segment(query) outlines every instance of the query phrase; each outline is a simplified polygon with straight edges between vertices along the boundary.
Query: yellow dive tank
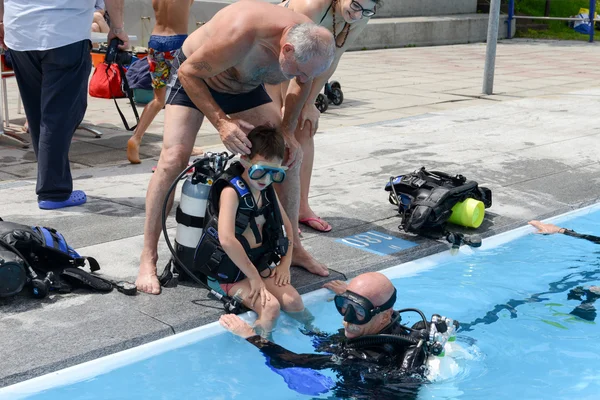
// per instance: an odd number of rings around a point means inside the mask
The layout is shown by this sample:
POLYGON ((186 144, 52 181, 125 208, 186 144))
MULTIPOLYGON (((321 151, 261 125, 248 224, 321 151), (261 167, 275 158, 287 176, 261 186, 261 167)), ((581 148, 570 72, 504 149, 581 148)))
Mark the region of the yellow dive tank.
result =
POLYGON ((472 198, 465 199, 465 201, 455 204, 452 209, 452 213, 448 221, 448 222, 465 227, 477 228, 482 224, 485 213, 485 207, 483 202, 472 198))

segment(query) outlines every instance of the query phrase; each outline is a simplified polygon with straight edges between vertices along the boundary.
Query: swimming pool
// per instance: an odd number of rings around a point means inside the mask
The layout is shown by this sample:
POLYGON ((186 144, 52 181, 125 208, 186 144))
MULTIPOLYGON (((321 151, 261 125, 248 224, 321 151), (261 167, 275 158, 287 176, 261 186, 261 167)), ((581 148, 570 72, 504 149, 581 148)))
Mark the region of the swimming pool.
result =
MULTIPOLYGON (((385 270, 398 289, 397 307, 418 307, 428 315, 439 313, 460 321, 459 342, 466 350, 463 357, 455 358, 458 370, 420 388, 420 399, 560 399, 564 398, 597 399, 600 391, 600 358, 596 343, 600 335, 598 324, 569 314, 582 302, 566 298, 570 290, 579 285, 600 284, 600 245, 561 235, 544 236, 530 234, 532 229, 525 227, 486 240, 480 249, 462 248, 459 255, 452 256, 447 252, 385 270)), ((216 323, 8 387, 0 390, 0 399, 114 399, 125 398, 166 399, 288 399, 333 398, 328 394, 320 396, 305 396, 290 390, 281 377, 268 368, 263 357, 255 347, 223 331, 216 323)), ((316 316, 315 325, 328 332, 339 329, 340 318, 331 302, 332 293, 322 290, 304 296, 307 304, 316 316)), ((600 206, 596 205, 551 220, 583 233, 600 234, 600 206)), ((275 341, 295 352, 313 352, 310 340, 299 332, 297 323, 283 316, 274 334, 275 341)))

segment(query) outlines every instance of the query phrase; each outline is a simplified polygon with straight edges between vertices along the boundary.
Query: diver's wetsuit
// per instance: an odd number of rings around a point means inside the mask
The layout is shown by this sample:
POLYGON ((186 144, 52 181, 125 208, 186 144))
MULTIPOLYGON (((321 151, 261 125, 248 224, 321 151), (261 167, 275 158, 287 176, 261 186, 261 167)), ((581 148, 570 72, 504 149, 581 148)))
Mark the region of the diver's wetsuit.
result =
POLYGON ((563 233, 564 234, 572 237, 584 239, 592 242, 596 244, 600 244, 600 237, 594 236, 593 235, 581 234, 574 231, 573 230, 565 229, 563 233))
MULTIPOLYGON (((334 395, 344 399, 416 399, 419 387, 425 380, 422 373, 426 355, 424 349, 408 343, 380 344, 382 343, 360 344, 346 339, 342 328, 338 333, 331 335, 310 332, 305 334, 313 337, 313 344, 315 350, 326 354, 298 354, 290 351, 257 335, 246 339, 255 346, 267 357, 267 365, 276 369, 283 369, 297 367, 317 370, 332 369, 338 377, 338 381, 333 390, 334 395)), ((393 322, 382 330, 379 334, 396 335, 409 335, 409 332, 400 325, 397 313, 393 313, 393 322)))

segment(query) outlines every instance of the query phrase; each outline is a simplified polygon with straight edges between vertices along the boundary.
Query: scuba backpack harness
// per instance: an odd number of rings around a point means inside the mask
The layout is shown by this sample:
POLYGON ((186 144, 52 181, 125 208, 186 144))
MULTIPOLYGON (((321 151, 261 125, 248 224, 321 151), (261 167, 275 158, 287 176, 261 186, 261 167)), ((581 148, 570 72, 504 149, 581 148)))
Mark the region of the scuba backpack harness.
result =
POLYGON ((191 280, 209 291, 209 295, 222 301, 226 312, 236 314, 245 311, 241 300, 235 296, 231 297, 219 290, 215 290, 209 283, 232 283, 243 279, 244 275, 225 253, 218 240, 218 214, 220 194, 225 187, 230 186, 235 190, 239 200, 238 210, 236 216, 236 236, 263 277, 269 277, 271 272, 270 264, 278 262, 281 256, 287 253, 288 241, 278 203, 272 185, 260 193, 264 204, 259 208, 246 183, 241 176, 244 170, 243 166, 237 161, 227 168, 227 163, 235 156, 224 153, 207 153, 204 157, 197 159, 180 173, 170 187, 163 203, 162 220, 163 236, 172 256, 158 280, 164 288, 177 286, 179 279, 191 280), (180 204, 176 212, 177 228, 177 236, 174 248, 167 233, 166 222, 168 200, 180 180, 184 179, 190 170, 194 171, 185 180, 180 204), (262 243, 260 247, 251 250, 246 238, 242 234, 249 225, 258 243, 262 243), (263 214, 266 220, 262 234, 257 227, 255 218, 263 214))
POLYGON ((100 292, 110 292, 114 287, 126 294, 135 294, 135 286, 124 282, 116 283, 96 275, 91 274, 82 269, 88 262, 91 272, 99 271, 100 267, 98 263, 94 258, 81 256, 68 244, 62 234, 51 228, 36 226, 32 227, 20 224, 4 221, 0 217, 0 298, 15 295, 21 291, 26 284, 30 284, 32 289, 32 295, 37 298, 45 298, 51 289, 63 294, 71 291, 73 285, 89 287, 100 292))
POLYGON ((461 174, 453 176, 439 171, 428 171, 423 167, 411 173, 391 178, 384 188, 389 192, 389 202, 398 207, 398 212, 402 220, 398 228, 406 233, 411 232, 427 237, 436 239, 445 236, 448 242, 453 243, 453 248, 465 244, 478 248, 481 244, 481 239, 474 235, 470 237, 460 233, 446 231, 446 224, 454 212, 453 207, 459 203, 473 199, 483 203, 483 207, 488 208, 492 206, 492 193, 490 189, 483 187, 479 187, 477 182, 468 180, 461 174))

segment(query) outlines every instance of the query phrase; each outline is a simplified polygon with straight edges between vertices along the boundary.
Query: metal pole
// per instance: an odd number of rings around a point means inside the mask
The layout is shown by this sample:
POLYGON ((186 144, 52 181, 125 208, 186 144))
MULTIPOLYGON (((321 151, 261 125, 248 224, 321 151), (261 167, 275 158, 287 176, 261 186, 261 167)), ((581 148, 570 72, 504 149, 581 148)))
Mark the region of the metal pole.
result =
POLYGON ((508 14, 507 25, 508 29, 507 36, 508 39, 512 39, 512 23, 514 15, 514 8, 515 4, 514 1, 516 0, 509 0, 508 9, 508 14))
POLYGON ((498 33, 501 0, 492 0, 491 2, 488 27, 487 43, 485 67, 484 72, 483 93, 489 95, 493 93, 493 86, 495 66, 496 52, 498 33))
POLYGON ((589 41, 590 43, 594 42, 595 21, 596 1, 597 0, 590 0, 589 12, 590 12, 589 16, 591 24, 590 38, 589 41))

